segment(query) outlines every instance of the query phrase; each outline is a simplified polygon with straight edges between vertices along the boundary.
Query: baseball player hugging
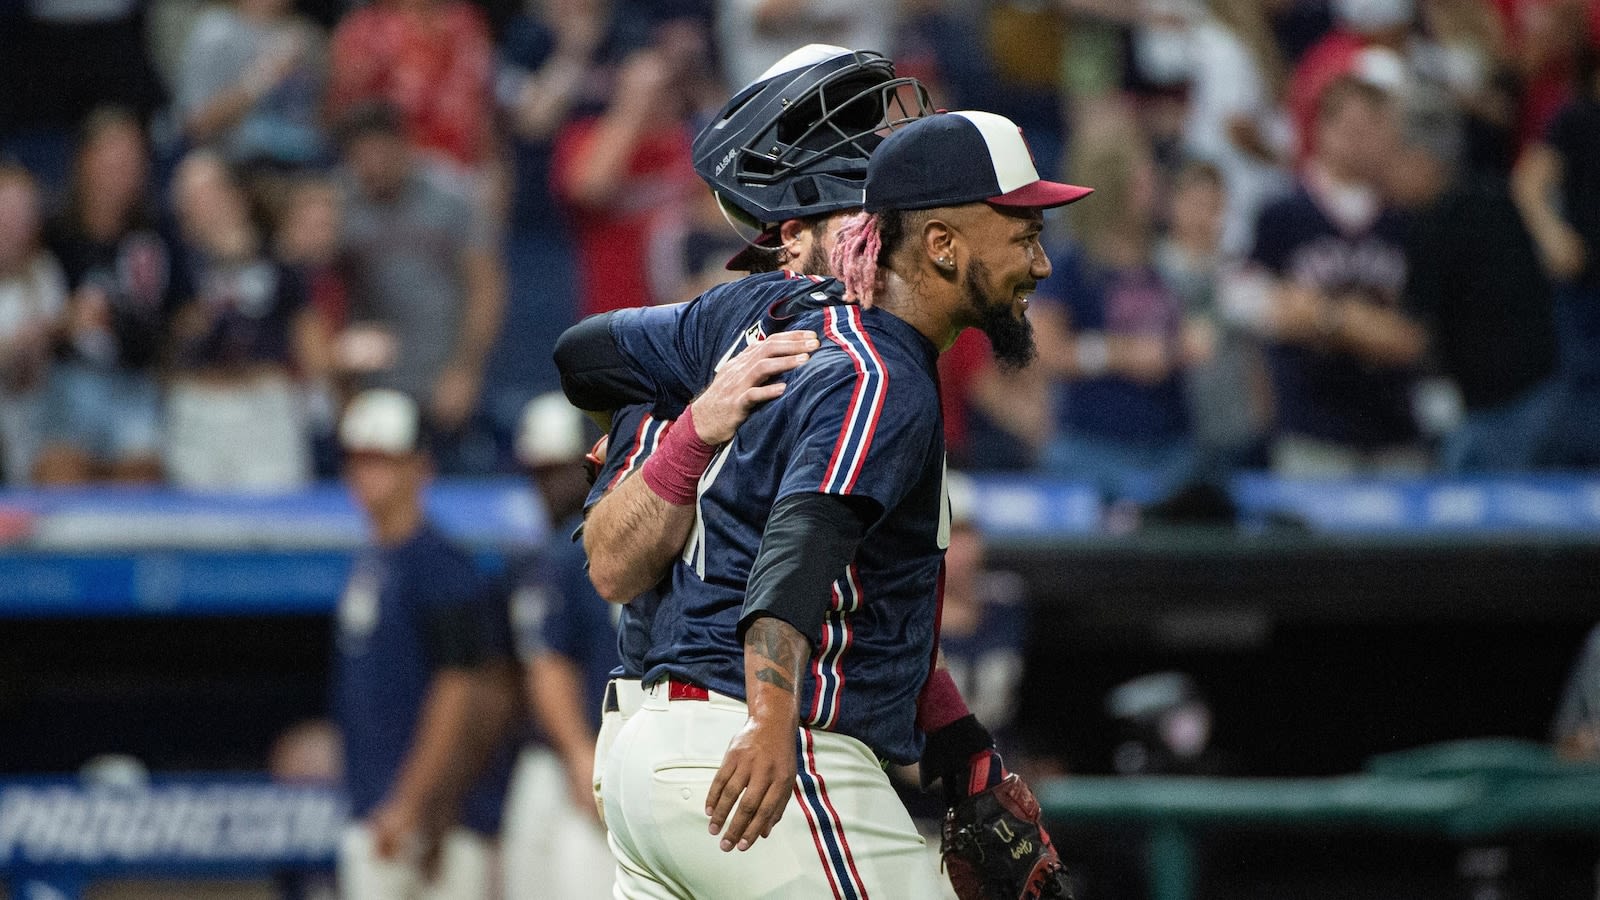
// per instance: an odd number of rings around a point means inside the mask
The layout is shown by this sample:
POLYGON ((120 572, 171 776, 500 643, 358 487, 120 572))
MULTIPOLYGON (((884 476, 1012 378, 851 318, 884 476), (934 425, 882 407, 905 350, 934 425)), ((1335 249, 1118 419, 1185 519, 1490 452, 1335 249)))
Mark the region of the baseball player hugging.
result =
MULTIPOLYGON (((961 897, 1066 897, 1065 875, 1026 786, 1007 771, 936 658, 939 578, 948 525, 936 359, 967 326, 985 330, 1001 363, 1025 364, 1033 353, 1025 298, 1051 268, 1038 242, 1043 210, 1082 198, 1088 189, 1040 180, 1016 124, 991 113, 965 112, 926 116, 896 130, 870 151, 863 213, 830 237, 833 280, 757 275, 680 308, 614 314, 603 336, 660 409, 686 412, 656 437, 633 487, 688 525, 656 603, 637 710, 618 729, 598 764, 621 897, 930 897, 938 893, 917 832, 884 773, 884 764, 921 762, 926 779, 941 778, 951 807, 945 833, 947 869, 961 897), (740 414, 706 421, 685 400, 710 380, 719 359, 728 369, 755 349, 737 352, 747 330, 722 310, 751 310, 753 296, 767 312, 760 333, 787 332, 785 351, 745 364, 756 386, 732 407, 740 414)), ((586 540, 593 572, 608 547, 586 540)))

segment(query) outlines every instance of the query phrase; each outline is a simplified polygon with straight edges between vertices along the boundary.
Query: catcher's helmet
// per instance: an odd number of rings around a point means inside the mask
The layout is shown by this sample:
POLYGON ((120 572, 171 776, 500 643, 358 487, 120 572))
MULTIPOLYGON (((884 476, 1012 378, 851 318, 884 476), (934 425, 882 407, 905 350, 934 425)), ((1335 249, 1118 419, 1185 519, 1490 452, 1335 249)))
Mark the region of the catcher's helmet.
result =
POLYGON ((927 113, 931 107, 926 89, 912 77, 896 77, 892 62, 879 53, 815 44, 794 51, 734 96, 693 141, 693 166, 723 202, 757 223, 773 223, 861 206, 868 156, 890 129, 927 113))

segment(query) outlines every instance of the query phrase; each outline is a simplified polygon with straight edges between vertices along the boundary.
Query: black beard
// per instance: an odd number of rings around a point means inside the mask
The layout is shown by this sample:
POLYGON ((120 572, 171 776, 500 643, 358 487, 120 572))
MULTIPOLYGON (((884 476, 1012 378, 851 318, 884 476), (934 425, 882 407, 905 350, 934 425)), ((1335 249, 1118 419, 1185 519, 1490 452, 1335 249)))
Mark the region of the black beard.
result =
POLYGON ((990 339, 994 360, 1003 371, 1014 372, 1027 367, 1038 356, 1031 323, 1026 316, 1018 317, 1014 315, 1012 297, 998 302, 985 303, 979 275, 987 275, 987 269, 975 260, 969 268, 966 278, 966 300, 974 325, 990 339))
POLYGON ((799 272, 806 275, 828 276, 832 275, 829 256, 822 246, 821 237, 821 226, 812 226, 813 238, 810 249, 799 272))

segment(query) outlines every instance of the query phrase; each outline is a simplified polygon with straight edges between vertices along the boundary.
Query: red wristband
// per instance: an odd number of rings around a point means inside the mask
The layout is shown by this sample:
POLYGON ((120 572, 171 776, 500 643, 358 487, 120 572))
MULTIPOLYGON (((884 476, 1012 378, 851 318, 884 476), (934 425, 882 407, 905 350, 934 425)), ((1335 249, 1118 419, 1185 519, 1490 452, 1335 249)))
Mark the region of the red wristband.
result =
POLYGON ((679 506, 687 505, 695 501, 698 484, 717 448, 702 441, 694 428, 691 407, 667 428, 656 450, 647 460, 641 470, 640 475, 652 492, 669 504, 679 506))
POLYGON ((917 728, 925 734, 931 734, 971 714, 948 670, 936 669, 929 677, 917 701, 917 728))

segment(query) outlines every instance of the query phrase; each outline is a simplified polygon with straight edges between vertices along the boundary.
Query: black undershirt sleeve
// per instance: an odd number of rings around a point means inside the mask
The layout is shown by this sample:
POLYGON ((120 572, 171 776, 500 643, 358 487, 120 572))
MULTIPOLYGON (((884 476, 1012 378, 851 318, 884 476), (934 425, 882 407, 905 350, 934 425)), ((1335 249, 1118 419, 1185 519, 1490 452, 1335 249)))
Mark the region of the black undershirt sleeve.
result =
POLYGON ((750 576, 738 631, 740 642, 749 625, 762 616, 774 616, 795 628, 814 647, 819 638, 832 587, 852 560, 869 524, 877 518, 879 506, 871 500, 818 493, 806 493, 788 496, 777 503, 770 516, 750 576))
POLYGON ((655 402, 656 397, 635 374, 617 346, 610 329, 611 312, 588 317, 565 331, 556 342, 553 356, 559 372, 562 389, 571 403, 581 410, 600 412, 613 410, 638 403, 655 402))

